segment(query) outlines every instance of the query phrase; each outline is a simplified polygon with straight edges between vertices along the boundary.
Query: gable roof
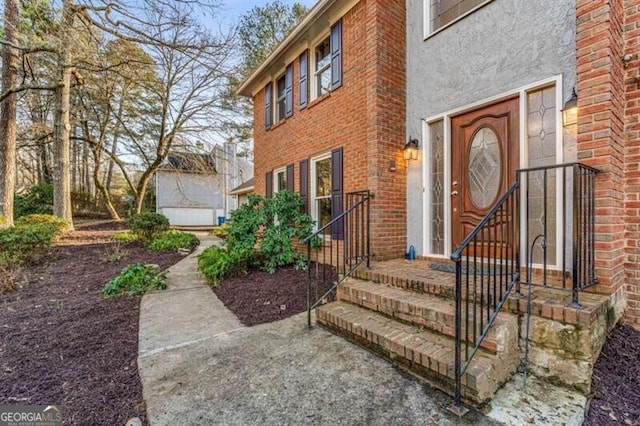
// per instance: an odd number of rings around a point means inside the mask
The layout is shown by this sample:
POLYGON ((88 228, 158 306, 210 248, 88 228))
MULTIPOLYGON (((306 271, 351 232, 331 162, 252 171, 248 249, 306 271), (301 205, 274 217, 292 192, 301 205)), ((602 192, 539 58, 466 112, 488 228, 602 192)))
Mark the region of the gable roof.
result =
POLYGON ((254 189, 254 179, 252 178, 228 192, 229 195, 240 195, 248 193, 253 191, 254 189))
POLYGON ((159 170, 170 171, 180 171, 193 173, 212 174, 217 174, 215 159, 214 154, 202 154, 181 152, 183 153, 175 152, 170 154, 169 154, 165 163, 159 170))
POLYGON ((325 32, 336 22, 352 7, 360 0, 319 0, 301 21, 252 74, 245 80, 237 91, 239 95, 251 97, 276 73, 281 71, 287 64, 292 62, 305 49, 310 48, 309 41, 325 32))

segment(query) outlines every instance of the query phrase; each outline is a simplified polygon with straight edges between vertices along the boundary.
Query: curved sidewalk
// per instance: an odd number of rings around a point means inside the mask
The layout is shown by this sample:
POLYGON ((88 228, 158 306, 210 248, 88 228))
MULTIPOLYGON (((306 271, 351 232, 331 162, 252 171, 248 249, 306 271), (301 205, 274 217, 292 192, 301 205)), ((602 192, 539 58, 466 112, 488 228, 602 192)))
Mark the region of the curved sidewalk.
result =
MULTIPOLYGON (((261 425, 487 425, 496 423, 474 410, 460 420, 445 409, 453 402, 449 396, 417 381, 376 356, 320 328, 309 331, 305 329, 306 313, 300 314, 284 320, 252 327, 244 327, 238 320, 217 298, 197 271, 197 255, 204 247, 216 243, 216 238, 202 237, 201 248, 168 270, 168 290, 145 295, 141 302, 138 364, 150 425, 261 425)), ((528 424, 526 414, 522 424, 528 424)))

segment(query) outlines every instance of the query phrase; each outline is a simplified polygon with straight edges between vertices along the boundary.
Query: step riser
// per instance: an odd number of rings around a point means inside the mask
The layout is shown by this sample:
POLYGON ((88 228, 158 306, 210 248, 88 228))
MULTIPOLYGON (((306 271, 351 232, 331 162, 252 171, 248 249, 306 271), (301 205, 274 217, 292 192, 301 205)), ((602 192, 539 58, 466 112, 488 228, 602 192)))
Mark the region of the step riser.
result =
MULTIPOLYGON (((447 312, 436 306, 422 306, 407 300, 396 300, 391 297, 387 297, 356 288, 351 288, 349 281, 338 288, 338 299, 385 315, 405 323, 428 329, 451 337, 455 337, 455 316, 453 312, 447 312)), ((515 353, 517 349, 517 341, 518 325, 517 318, 513 317, 502 324, 492 327, 481 345, 482 348, 495 353, 515 353)), ((470 344, 475 340, 471 330, 468 337, 470 344)), ((476 324, 476 338, 480 333, 480 323, 476 324)), ((466 339, 466 331, 463 319, 462 336, 466 339)))
MULTIPOLYGON (((421 338, 421 333, 412 333, 409 326, 397 328, 386 327, 378 323, 365 320, 338 308, 327 305, 317 309, 317 323, 374 352, 383 356, 395 364, 419 375, 447 393, 451 393, 454 388, 454 376, 453 353, 450 339, 443 337, 442 344, 428 342, 421 338)), ((491 397, 501 383, 505 381, 515 370, 517 365, 517 355, 510 358, 497 358, 496 366, 492 366, 487 359, 478 356, 472 362, 462 379, 463 389, 463 398, 474 403, 479 403, 491 397)))

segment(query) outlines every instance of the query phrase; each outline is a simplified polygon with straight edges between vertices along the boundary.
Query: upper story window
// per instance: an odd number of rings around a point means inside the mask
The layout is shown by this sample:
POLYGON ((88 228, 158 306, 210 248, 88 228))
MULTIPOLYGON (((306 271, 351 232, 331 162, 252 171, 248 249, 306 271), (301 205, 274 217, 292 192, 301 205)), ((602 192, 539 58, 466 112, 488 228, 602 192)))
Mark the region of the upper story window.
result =
POLYGON ((319 97, 331 91, 331 60, 330 37, 327 37, 315 46, 314 53, 315 63, 314 74, 315 97, 319 97))
POLYGON ((429 36, 452 23, 471 13, 492 0, 424 0, 425 18, 425 37, 429 36))

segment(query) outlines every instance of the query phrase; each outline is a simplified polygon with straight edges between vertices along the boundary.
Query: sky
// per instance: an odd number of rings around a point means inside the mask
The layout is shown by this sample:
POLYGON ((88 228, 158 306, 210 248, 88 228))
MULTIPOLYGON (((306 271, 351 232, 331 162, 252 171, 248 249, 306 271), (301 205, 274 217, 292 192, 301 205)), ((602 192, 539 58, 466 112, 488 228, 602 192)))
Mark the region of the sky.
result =
MULTIPOLYGON (((263 6, 270 2, 269 0, 224 0, 224 7, 228 12, 231 17, 238 17, 250 10, 256 6, 263 6)), ((310 9, 318 0, 280 0, 285 4, 291 5, 296 2, 300 3, 310 9)))

